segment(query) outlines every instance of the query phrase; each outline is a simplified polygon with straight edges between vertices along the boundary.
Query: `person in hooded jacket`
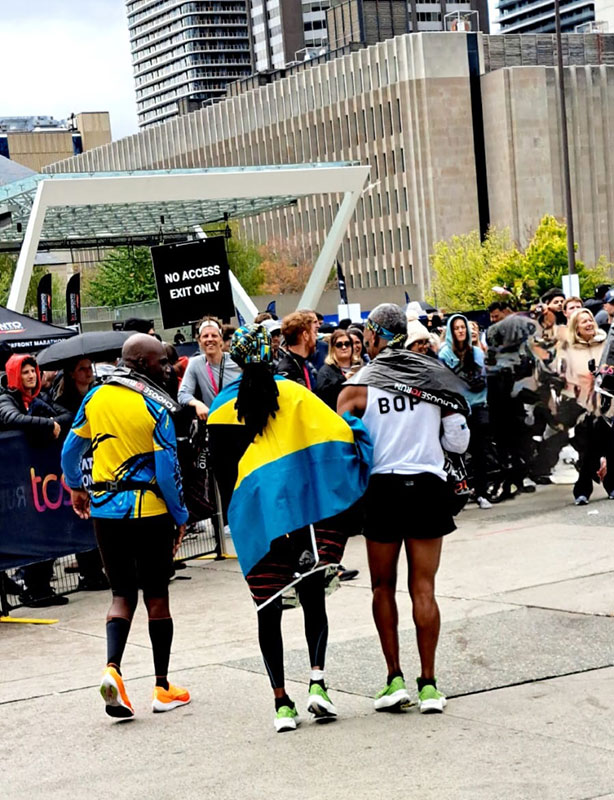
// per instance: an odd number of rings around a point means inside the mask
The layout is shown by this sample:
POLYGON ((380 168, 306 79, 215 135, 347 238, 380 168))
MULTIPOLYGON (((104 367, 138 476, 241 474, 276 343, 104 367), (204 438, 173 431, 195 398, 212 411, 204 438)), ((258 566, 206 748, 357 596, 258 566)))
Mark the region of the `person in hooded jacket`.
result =
POLYGON ((471 411, 468 421, 471 436, 469 448, 473 473, 473 486, 478 506, 483 509, 491 508, 491 504, 487 498, 487 473, 485 455, 486 449, 485 444, 489 434, 489 424, 484 357, 482 349, 472 344, 471 330, 467 318, 460 314, 452 314, 447 323, 445 341, 438 353, 438 358, 462 380, 464 388, 463 394, 470 407, 471 411))
POLYGON ((37 398, 41 390, 41 376, 36 360, 33 356, 24 354, 10 356, 6 364, 6 389, 0 396, 0 430, 19 430, 43 437, 41 441, 46 442, 57 439, 61 431, 61 423, 55 418, 61 415, 56 408, 37 398))
POLYGON ((572 443, 579 453, 579 475, 573 490, 575 505, 587 505, 591 495, 594 481, 603 480, 603 486, 610 499, 614 499, 614 432, 601 416, 599 402, 594 390, 594 367, 599 364, 606 339, 606 333, 598 328, 594 317, 590 310, 584 308, 574 312, 569 320, 567 340, 559 346, 556 364, 557 370, 565 379, 565 386, 561 393, 565 397, 576 402, 584 414, 576 425, 572 443))
MULTIPOLYGON (((6 364, 6 389, 0 396, 0 430, 19 430, 29 435, 37 444, 48 443, 59 437, 61 430, 61 422, 55 417, 62 417, 54 407, 39 399, 41 387, 41 376, 36 360, 33 356, 24 354, 10 356, 6 364)), ((19 597, 21 603, 30 607, 42 607, 68 604, 68 598, 56 594, 50 585, 53 568, 53 559, 26 566, 23 570, 24 591, 19 597)))

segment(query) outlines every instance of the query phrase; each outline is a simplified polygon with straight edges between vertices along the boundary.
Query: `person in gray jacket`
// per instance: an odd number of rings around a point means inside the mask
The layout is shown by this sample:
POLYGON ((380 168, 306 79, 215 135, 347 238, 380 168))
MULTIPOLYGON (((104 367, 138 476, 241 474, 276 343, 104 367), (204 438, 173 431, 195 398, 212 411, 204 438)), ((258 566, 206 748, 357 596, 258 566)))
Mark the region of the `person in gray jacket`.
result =
POLYGON ((178 395, 180 404, 194 407, 197 417, 201 420, 206 421, 211 403, 222 388, 241 376, 241 370, 223 350, 222 328, 219 322, 214 317, 205 317, 198 327, 198 338, 201 354, 191 358, 186 369, 178 395))

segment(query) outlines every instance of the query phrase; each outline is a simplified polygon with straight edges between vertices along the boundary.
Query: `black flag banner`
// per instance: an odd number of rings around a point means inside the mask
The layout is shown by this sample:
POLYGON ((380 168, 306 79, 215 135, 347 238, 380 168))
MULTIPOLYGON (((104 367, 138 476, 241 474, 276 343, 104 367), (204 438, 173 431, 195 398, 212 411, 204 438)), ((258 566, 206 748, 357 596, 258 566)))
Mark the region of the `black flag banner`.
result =
POLYGON ((46 323, 52 323, 52 275, 48 272, 39 281, 37 289, 37 305, 38 321, 46 323))
POLYGON ((338 286, 340 295, 341 303, 348 305, 347 304, 349 303, 348 298, 345 278, 343 272, 341 264, 337 258, 337 270, 338 286))
POLYGON ((67 282, 66 291, 66 317, 68 325, 79 325, 81 321, 80 294, 80 273, 74 273, 67 282))

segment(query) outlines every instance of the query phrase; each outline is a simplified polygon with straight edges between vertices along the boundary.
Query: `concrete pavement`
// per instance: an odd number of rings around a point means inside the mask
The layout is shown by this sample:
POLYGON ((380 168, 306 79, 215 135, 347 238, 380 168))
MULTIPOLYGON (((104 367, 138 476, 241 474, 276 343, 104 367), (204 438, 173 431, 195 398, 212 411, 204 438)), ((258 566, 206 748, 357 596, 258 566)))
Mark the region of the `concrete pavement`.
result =
MULTIPOLYGON (((106 717, 97 687, 105 656, 104 619, 108 603, 107 593, 79 593, 62 609, 14 611, 12 615, 57 617, 53 626, 0 625, 0 708, 3 767, 0 777, 0 796, 8 800, 71 798, 246 798, 399 798, 584 800, 614 798, 614 504, 602 498, 583 508, 571 505, 570 486, 551 486, 483 512, 472 506, 458 517, 459 531, 446 539, 437 588, 443 621, 438 663, 439 684, 451 700, 443 716, 420 716, 415 708, 402 715, 376 714, 370 700, 385 680, 385 668, 370 613, 370 593, 363 539, 350 540, 344 563, 362 570, 358 579, 343 587, 329 600, 330 640, 327 676, 341 718, 334 724, 319 727, 307 720, 294 734, 275 734, 271 694, 257 648, 255 613, 236 562, 193 561, 171 588, 176 628, 170 678, 192 691, 193 704, 165 715, 151 714, 152 665, 144 608, 140 606, 122 667, 138 717, 120 725, 106 717)), ((300 610, 284 614, 288 687, 300 710, 305 708, 309 670, 300 610)), ((405 675, 412 684, 418 665, 404 568, 399 579, 400 628, 405 675)))

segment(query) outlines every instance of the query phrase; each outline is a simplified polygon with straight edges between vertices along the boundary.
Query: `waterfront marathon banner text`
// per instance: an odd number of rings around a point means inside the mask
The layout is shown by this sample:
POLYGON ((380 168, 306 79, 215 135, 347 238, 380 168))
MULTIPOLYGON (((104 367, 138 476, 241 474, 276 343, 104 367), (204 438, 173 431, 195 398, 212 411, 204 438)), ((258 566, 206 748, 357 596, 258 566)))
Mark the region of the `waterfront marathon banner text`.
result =
POLYGON ((163 245, 150 248, 164 328, 169 329, 189 324, 209 314, 222 319, 230 319, 235 313, 224 237, 213 237, 202 240, 179 244, 163 245))
MULTIPOLYGON (((80 520, 71 508, 69 491, 63 479, 60 463, 61 443, 57 442, 43 446, 31 445, 24 434, 17 432, 0 433, 0 570, 96 548, 92 522, 80 520)), ((90 459, 85 458, 83 467, 89 470, 90 459)))

